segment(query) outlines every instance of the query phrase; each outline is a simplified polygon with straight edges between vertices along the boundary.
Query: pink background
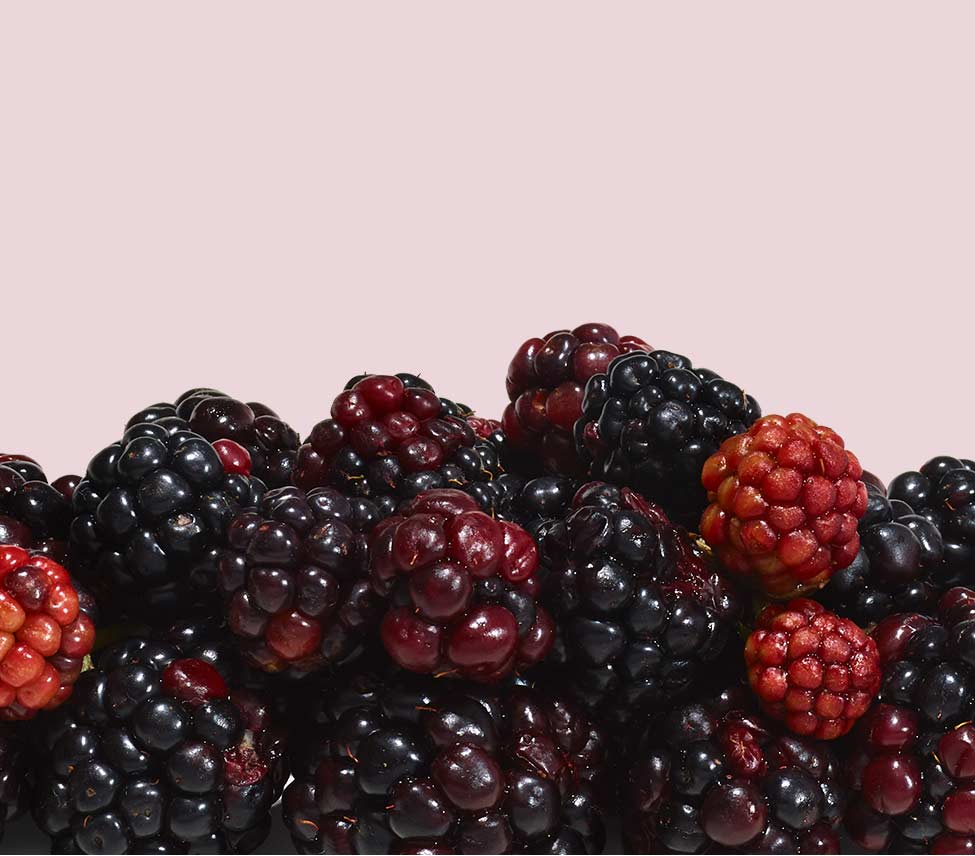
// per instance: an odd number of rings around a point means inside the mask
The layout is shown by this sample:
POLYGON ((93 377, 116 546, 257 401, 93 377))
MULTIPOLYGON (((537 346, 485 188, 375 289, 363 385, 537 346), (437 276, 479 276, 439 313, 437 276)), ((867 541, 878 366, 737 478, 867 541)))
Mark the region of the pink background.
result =
POLYGON ((117 437, 130 412, 195 385, 216 385, 242 398, 265 400, 305 434, 349 375, 364 371, 420 371, 444 393, 496 416, 503 406, 506 362, 523 338, 590 320, 604 320, 720 371, 755 394, 768 412, 799 409, 839 430, 867 466, 886 478, 942 451, 975 456, 971 378, 975 205, 973 4, 834 3, 614 4, 535 3, 263 4, 4 4, 0 13, 0 259, 3 400, 0 449, 32 454, 54 475, 83 469, 91 453, 117 437))

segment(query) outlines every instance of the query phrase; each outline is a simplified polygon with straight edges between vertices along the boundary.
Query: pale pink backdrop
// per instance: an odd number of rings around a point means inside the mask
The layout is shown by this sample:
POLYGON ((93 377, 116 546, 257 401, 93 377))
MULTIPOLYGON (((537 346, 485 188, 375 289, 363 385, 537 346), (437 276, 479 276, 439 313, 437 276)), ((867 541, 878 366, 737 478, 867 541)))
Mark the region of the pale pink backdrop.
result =
POLYGON ((276 4, 180 3, 4 4, 0 12, 0 337, 3 385, 0 450, 30 453, 53 474, 82 469, 95 449, 116 438, 129 412, 199 384, 268 403, 305 433, 349 375, 364 371, 421 371, 443 392, 494 416, 503 408, 505 365, 521 339, 596 319, 690 356, 748 387, 769 411, 799 409, 839 430, 866 465, 886 478, 941 451, 974 456, 972 370, 975 207, 975 6, 967 3, 529 3, 276 4))

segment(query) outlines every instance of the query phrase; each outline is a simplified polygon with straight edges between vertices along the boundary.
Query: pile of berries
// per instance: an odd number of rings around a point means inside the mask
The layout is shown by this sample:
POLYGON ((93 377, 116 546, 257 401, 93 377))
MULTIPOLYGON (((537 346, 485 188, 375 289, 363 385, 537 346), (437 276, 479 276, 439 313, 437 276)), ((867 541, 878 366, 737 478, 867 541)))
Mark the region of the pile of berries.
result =
POLYGON ((83 474, 50 481, 33 457, 0 453, 0 837, 33 822, 57 853, 246 853, 289 840, 298 853, 706 853, 975 852, 975 461, 942 455, 885 483, 862 467, 839 433, 800 413, 764 415, 751 393, 681 355, 599 322, 526 340, 509 362, 504 413, 476 414, 412 373, 362 374, 322 394, 332 407, 301 436, 270 408, 203 386, 144 408, 120 425, 121 438, 92 455, 83 474))

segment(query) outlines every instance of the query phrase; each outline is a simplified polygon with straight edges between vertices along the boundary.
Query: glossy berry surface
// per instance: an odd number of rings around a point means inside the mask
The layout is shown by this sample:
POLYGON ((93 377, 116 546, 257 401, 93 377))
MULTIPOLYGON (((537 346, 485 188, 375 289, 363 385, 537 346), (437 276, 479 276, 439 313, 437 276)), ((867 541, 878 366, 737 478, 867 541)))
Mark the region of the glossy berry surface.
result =
POLYGON ((540 338, 529 339, 520 346, 507 369, 506 387, 510 402, 503 415, 502 421, 506 435, 514 448, 539 460, 545 470, 551 473, 576 477, 585 475, 585 463, 577 454, 573 434, 575 424, 582 414, 582 405, 586 384, 593 375, 604 373, 615 358, 631 351, 650 351, 649 345, 636 337, 619 335, 613 327, 599 323, 586 323, 572 330, 557 331, 540 338))
POLYGON ((99 654, 95 668, 84 672, 69 703, 44 720, 38 736, 42 757, 31 807, 37 824, 52 838, 54 852, 113 853, 179 852, 251 852, 265 839, 270 827, 269 809, 282 790, 285 768, 280 737, 263 700, 233 685, 234 670, 226 662, 209 658, 215 649, 198 638, 202 647, 186 649, 168 638, 131 637, 99 654))
POLYGON ((630 490, 593 482, 579 491, 567 516, 538 526, 544 566, 543 601, 556 618, 557 640, 550 659, 558 686, 566 686, 590 710, 598 711, 607 721, 618 727, 687 694, 705 677, 736 636, 735 627, 742 605, 733 585, 681 527, 674 526, 661 510, 630 490))
POLYGON ((838 827, 847 800, 840 765, 826 744, 788 733, 760 716, 728 705, 721 696, 716 703, 697 703, 677 708, 651 722, 632 761, 625 803, 624 834, 633 853, 840 853, 838 827))
POLYGON ((72 687, 81 672, 84 658, 92 649, 95 638, 94 608, 92 600, 77 588, 65 568, 48 556, 30 553, 20 547, 0 545, 0 719, 30 719, 38 710, 58 707, 71 693, 72 687))
POLYGON ((701 519, 701 533, 728 569, 771 597, 783 598, 822 587, 836 571, 853 563, 860 546, 857 524, 867 508, 867 492, 860 464, 836 433, 800 414, 765 416, 744 433, 729 439, 705 463, 701 477, 710 502, 701 519))
POLYGON ((392 603, 381 624, 381 638, 386 651, 399 666, 414 672, 451 675, 483 681, 495 681, 514 670, 541 662, 552 646, 554 629, 548 612, 536 603, 538 552, 535 542, 521 526, 487 516, 469 494, 455 490, 434 490, 423 493, 374 529, 369 550, 374 591, 392 603))
POLYGON ((852 621, 837 616, 815 601, 799 597, 785 604, 772 604, 763 610, 744 648, 749 682, 767 715, 784 722, 792 732, 830 741, 845 734, 868 709, 881 684, 880 659, 875 642, 852 621))
POLYGON ((605 839, 600 796, 605 768, 604 735, 572 705, 530 689, 512 685, 499 694, 454 681, 372 682, 360 675, 348 684, 326 690, 314 714, 314 726, 300 736, 300 754, 293 765, 295 778, 284 796, 283 813, 298 853, 600 853, 605 839))
POLYGON ((0 454, 0 544, 14 545, 50 556, 59 562, 65 560, 67 536, 71 517, 71 496, 81 477, 65 476, 51 484, 44 473, 34 460, 24 455, 0 454))
POLYGON ((472 414, 466 407, 438 397, 430 385, 412 374, 370 375, 353 378, 332 404, 331 417, 317 424, 299 450, 294 483, 307 490, 322 486, 336 487, 348 495, 371 498, 384 516, 394 512, 398 504, 432 488, 471 488, 478 483, 493 480, 501 471, 497 452, 493 444, 479 437, 466 419, 472 414))
POLYGON ((227 529, 227 548, 221 556, 218 584, 224 598, 228 627, 236 634, 250 662, 266 671, 299 674, 338 664, 352 656, 369 633, 375 633, 381 613, 369 580, 368 533, 380 517, 377 508, 367 499, 346 497, 333 488, 318 488, 307 493, 293 486, 267 491, 256 510, 241 512, 227 529))
POLYGON ((242 474, 227 474, 218 451, 205 438, 164 417, 149 423, 137 423, 128 429, 122 439, 95 455, 74 495, 70 543, 73 565, 80 577, 104 603, 111 617, 128 615, 158 626, 193 613, 212 612, 217 603, 217 570, 219 551, 227 527, 242 509, 255 506, 265 489, 262 481, 242 474))
POLYGON ((578 449, 591 464, 591 477, 629 486, 664 508, 673 521, 695 529, 708 499, 700 483, 701 467, 725 439, 745 431, 761 413, 756 400, 709 369, 695 368, 688 357, 662 350, 626 354, 614 359, 605 372, 593 376, 586 385, 582 417, 574 429, 578 449))

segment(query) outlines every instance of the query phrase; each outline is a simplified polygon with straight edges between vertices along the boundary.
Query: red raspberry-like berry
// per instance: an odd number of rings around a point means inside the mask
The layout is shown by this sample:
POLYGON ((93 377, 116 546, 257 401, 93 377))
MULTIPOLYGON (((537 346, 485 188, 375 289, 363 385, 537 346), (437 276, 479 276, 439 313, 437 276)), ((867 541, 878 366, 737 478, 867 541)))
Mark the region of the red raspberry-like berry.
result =
POLYGON ((532 537, 519 525, 496 520, 481 511, 475 500, 461 490, 442 489, 425 492, 405 506, 401 513, 380 523, 373 532, 370 548, 373 586, 380 595, 390 597, 395 607, 384 616, 380 634, 387 652, 401 667, 420 673, 449 673, 481 681, 496 681, 516 668, 533 665, 545 657, 554 641, 554 625, 548 613, 536 604, 538 552, 532 537))
POLYGON ((57 707, 70 695, 72 686, 81 672, 84 657, 91 651, 94 642, 95 630, 92 620, 82 609, 82 600, 67 571, 48 556, 33 554, 17 546, 0 545, 0 719, 30 719, 39 709, 57 707))
POLYGON ((828 611, 818 602, 798 597, 786 604, 772 604, 763 610, 744 648, 749 682, 768 715, 784 722, 795 733, 823 739, 834 739, 847 733, 858 718, 865 714, 881 684, 880 658, 875 642, 855 624, 828 611))
POLYGON ((585 386, 590 377, 606 371, 613 359, 623 353, 652 350, 648 344, 636 337, 619 335, 615 329, 605 324, 586 323, 571 331, 563 330, 550 333, 543 338, 532 338, 522 344, 509 365, 506 384, 510 402, 503 415, 504 431, 513 449, 539 455, 546 469, 556 474, 584 475, 584 468, 577 455, 573 435, 574 424, 581 416, 585 386))
POLYGON ((758 419, 747 432, 728 439, 705 463, 701 479, 711 501, 701 520, 701 533, 729 570, 748 580, 771 597, 785 598, 823 586, 835 571, 849 566, 859 551, 858 521, 866 511, 867 493, 858 459, 844 447, 843 439, 830 429, 819 425, 800 413, 784 417, 773 415, 758 419))

